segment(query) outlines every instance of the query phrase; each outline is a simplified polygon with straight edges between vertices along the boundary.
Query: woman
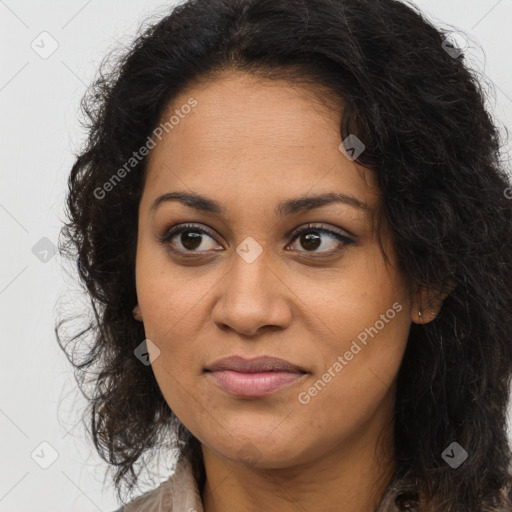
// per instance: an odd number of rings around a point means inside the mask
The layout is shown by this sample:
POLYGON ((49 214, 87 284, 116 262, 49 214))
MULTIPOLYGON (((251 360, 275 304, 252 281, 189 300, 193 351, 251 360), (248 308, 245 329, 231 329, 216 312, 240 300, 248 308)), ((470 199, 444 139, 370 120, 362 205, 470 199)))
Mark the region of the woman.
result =
POLYGON ((306 511, 383 512, 403 510, 459 512, 512 510, 511 455, 505 427, 512 363, 512 205, 505 192, 510 185, 499 159, 501 142, 478 81, 445 33, 433 27, 413 6, 391 0, 190 0, 144 31, 127 54, 97 80, 83 106, 91 121, 87 148, 77 157, 69 181, 69 221, 62 231, 61 250, 76 260, 95 312, 96 322, 67 342, 77 344, 89 332, 95 336, 85 360, 73 361, 82 384, 92 368, 96 371, 89 394, 92 437, 98 451, 116 470, 114 482, 123 501, 136 486, 140 467, 171 438, 179 456, 173 476, 119 511, 306 511))

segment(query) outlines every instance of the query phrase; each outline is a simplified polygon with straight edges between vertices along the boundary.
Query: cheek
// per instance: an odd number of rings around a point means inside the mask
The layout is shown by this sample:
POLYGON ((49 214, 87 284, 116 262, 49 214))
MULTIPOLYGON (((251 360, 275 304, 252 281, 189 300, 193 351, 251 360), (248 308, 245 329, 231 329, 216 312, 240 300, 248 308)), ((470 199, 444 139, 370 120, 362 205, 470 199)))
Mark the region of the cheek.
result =
POLYGON ((193 334, 195 327, 198 323, 197 318, 198 309, 207 296, 208 290, 213 289, 218 279, 217 272, 208 272, 207 268, 202 271, 197 268, 179 266, 172 262, 164 249, 149 249, 139 248, 136 263, 136 285, 138 302, 143 312, 145 332, 148 338, 168 344, 168 340, 175 338, 177 333, 184 334, 193 334))
MULTIPOLYGON (((315 301, 315 312, 327 328, 322 340, 315 346, 316 361, 315 374, 299 398, 312 422, 325 425, 326 417, 334 425, 355 425, 368 418, 386 395, 392 385, 400 366, 406 346, 410 327, 407 302, 407 290, 399 275, 384 266, 377 254, 362 258, 338 279, 322 290, 322 299, 315 301)), ((315 294, 321 297, 319 288, 315 294)))
MULTIPOLYGON (((380 340, 372 345, 372 350, 365 350, 366 353, 374 353, 385 358, 388 351, 393 352, 394 345, 388 347, 387 340, 396 340, 396 345, 403 344, 407 337, 410 325, 407 287, 401 275, 384 262, 378 246, 374 244, 368 250, 355 252, 345 262, 344 268, 325 279, 316 282, 310 281, 308 285, 310 299, 308 305, 325 327, 325 337, 321 344, 332 358, 333 353, 341 354, 350 349, 352 340, 358 340, 361 347, 370 348, 370 340, 380 340)), ((325 364, 333 362, 324 360, 325 364)))
POLYGON ((371 423, 378 411, 384 411, 381 406, 387 402, 391 409, 394 398, 395 381, 406 347, 409 325, 403 309, 383 326, 374 320, 366 327, 360 328, 361 320, 356 322, 354 318, 346 317, 346 323, 351 322, 350 333, 341 326, 342 317, 337 332, 345 333, 328 345, 324 345, 315 356, 323 361, 319 370, 299 392, 289 426, 305 440, 305 444, 313 453, 318 449, 318 445, 334 445, 341 439, 348 439, 359 434, 364 426, 371 423))
POLYGON ((208 299, 208 290, 214 289, 219 280, 219 273, 196 268, 179 267, 171 262, 168 255, 157 249, 140 248, 137 255, 136 268, 137 299, 143 313, 145 336, 153 342, 160 351, 158 357, 152 364, 153 371, 164 396, 170 407, 177 412, 191 408, 192 396, 196 394, 193 389, 205 359, 205 350, 201 343, 201 327, 204 323, 205 304, 208 299))

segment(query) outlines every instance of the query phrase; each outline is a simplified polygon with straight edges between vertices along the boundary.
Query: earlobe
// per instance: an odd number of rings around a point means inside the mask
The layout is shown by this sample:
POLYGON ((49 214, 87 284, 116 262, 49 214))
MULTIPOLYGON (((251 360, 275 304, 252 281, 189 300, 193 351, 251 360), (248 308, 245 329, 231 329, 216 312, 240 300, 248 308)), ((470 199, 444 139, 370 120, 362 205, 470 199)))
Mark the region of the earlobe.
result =
POLYGON ((445 299, 455 287, 454 283, 450 282, 448 286, 441 291, 423 287, 418 287, 414 294, 412 303, 411 320, 416 323, 421 324, 426 324, 434 320, 437 316, 445 299))
POLYGON ((440 306, 437 310, 433 307, 425 308, 420 305, 419 307, 415 307, 412 313, 413 317, 412 319, 415 323, 424 324, 428 323, 435 319, 440 309, 440 306))
POLYGON ((141 307, 137 304, 132 310, 133 316, 136 320, 142 322, 142 316, 140 308, 141 307))

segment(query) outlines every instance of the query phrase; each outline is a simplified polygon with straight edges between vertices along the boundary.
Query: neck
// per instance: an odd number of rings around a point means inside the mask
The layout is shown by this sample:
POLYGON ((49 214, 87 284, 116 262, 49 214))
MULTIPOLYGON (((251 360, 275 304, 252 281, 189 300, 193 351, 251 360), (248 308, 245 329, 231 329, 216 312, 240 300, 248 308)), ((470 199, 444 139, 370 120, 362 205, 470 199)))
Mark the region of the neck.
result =
POLYGON ((395 461, 393 455, 393 425, 382 418, 375 417, 350 438, 334 448, 330 446, 315 459, 282 468, 270 468, 251 467, 223 457, 202 444, 203 457, 207 480, 202 490, 204 512, 228 512, 234 510, 243 510, 249 512, 261 512, 271 510, 290 512, 305 510, 309 512, 372 512, 376 511, 395 470, 395 461))

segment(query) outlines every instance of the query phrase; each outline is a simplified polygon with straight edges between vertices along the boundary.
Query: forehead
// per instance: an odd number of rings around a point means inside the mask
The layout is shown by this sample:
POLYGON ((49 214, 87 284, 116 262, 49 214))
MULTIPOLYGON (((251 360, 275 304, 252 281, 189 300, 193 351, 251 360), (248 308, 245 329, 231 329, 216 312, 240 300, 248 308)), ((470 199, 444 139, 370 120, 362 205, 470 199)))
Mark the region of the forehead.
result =
MULTIPOLYGON (((260 79, 241 73, 227 75, 212 81, 203 81, 189 88, 173 100, 164 113, 163 119, 169 118, 193 97, 198 103, 172 130, 176 143, 186 140, 198 148, 216 152, 222 149, 233 153, 237 150, 244 149, 257 151, 258 147, 263 147, 267 150, 275 149, 276 153, 284 151, 288 148, 301 147, 324 146, 336 139, 341 119, 341 105, 337 111, 327 108, 313 91, 281 81, 270 81, 260 79)), ((173 143, 170 136, 168 142, 173 143)))
POLYGON ((231 196, 233 191, 251 191, 254 199, 272 196, 276 193, 294 196, 303 195, 315 187, 359 196, 360 200, 372 203, 368 195, 377 193, 374 175, 346 158, 339 150, 342 104, 336 110, 326 105, 315 91, 283 81, 267 81, 241 73, 232 73, 210 81, 203 81, 189 87, 169 104, 162 117, 162 123, 174 116, 175 122, 151 151, 148 160, 146 187, 152 193, 187 188, 206 192, 215 185, 222 196, 222 188, 231 196), (185 108, 192 100, 196 103, 192 109, 185 108))

